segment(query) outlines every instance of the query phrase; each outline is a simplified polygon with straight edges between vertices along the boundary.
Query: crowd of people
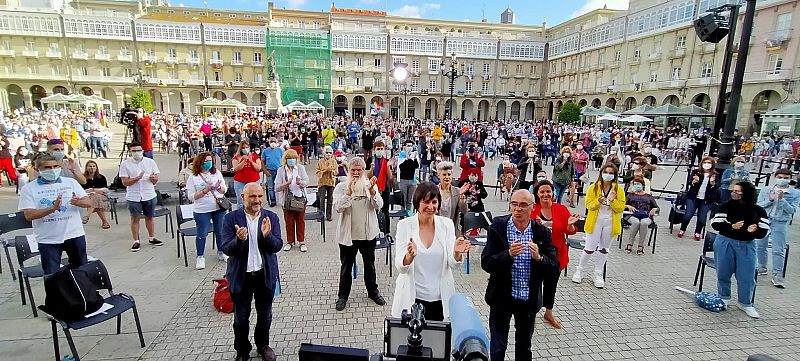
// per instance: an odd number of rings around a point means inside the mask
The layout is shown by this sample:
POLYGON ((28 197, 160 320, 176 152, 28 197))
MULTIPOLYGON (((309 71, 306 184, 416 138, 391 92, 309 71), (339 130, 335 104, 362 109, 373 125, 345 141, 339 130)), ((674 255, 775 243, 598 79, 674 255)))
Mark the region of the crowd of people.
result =
MULTIPOLYGON (((310 251, 306 236, 306 210, 313 196, 325 222, 336 220, 335 238, 339 246, 341 266, 335 310, 344 311, 350 296, 356 254, 363 255, 366 295, 379 306, 386 303, 376 283, 375 246, 379 236, 392 233, 389 215, 402 218, 395 229, 397 276, 391 310, 393 316, 417 303, 425 305, 427 320, 449 319, 448 299, 457 290, 453 275, 476 244, 480 230, 466 226, 464 213, 484 214, 490 186, 507 195, 510 214, 490 219, 480 265, 490 275, 486 291, 493 360, 503 360, 507 348, 510 318, 516 319, 516 359, 529 361, 535 314, 544 306, 544 321, 556 328, 562 327, 554 311, 558 278, 569 262, 567 238, 585 232, 585 242, 571 281, 579 284, 588 276, 596 288, 605 288, 605 271, 612 242, 628 228, 624 252, 643 256, 646 236, 659 211, 652 180, 660 165, 685 166, 690 172, 680 197, 685 205, 677 238, 682 238, 693 220, 695 241, 704 239, 706 220, 718 234, 714 242, 720 298, 730 300, 730 276, 736 274, 740 308, 752 317, 759 317, 751 299, 756 274, 770 274, 774 286, 783 288, 783 263, 788 224, 800 202, 800 192, 791 183, 800 164, 800 138, 766 136, 737 139, 737 158, 719 175, 715 158, 706 155, 709 137, 704 130, 690 131, 682 126, 627 128, 591 124, 578 126, 551 122, 499 122, 396 120, 369 117, 357 120, 313 114, 268 115, 260 112, 209 116, 170 115, 133 110, 138 134, 129 145, 119 173, 131 219, 132 252, 141 249, 139 222, 144 218, 150 246, 161 246, 152 225, 161 170, 153 159, 153 143, 165 152, 177 152, 183 163, 177 181, 187 202, 192 203, 196 228, 196 269, 205 269, 206 236, 213 233, 220 262, 226 262, 234 308, 235 349, 244 361, 252 348, 247 338, 251 299, 255 296, 258 315, 255 340, 259 353, 275 359, 269 344, 272 296, 278 277, 276 252, 310 251), (762 165, 775 168, 772 184, 756 194, 754 169, 774 154, 779 160, 762 165), (768 270, 767 243, 772 242, 772 270, 768 270), (487 169, 487 160, 498 158, 497 169, 487 169), (310 187, 312 170, 317 177, 316 187, 310 187), (227 201, 231 186, 235 205, 227 201)), ((41 255, 46 274, 56 270, 63 251, 73 266, 87 262, 83 226, 94 212, 107 230, 108 182, 95 161, 89 160, 81 170, 80 151, 107 156, 110 134, 101 120, 85 115, 43 113, 6 121, 2 144, 4 157, 16 146, 12 169, 5 169, 12 182, 20 182, 20 208, 33 222, 39 243, 46 244, 41 255), (45 229, 57 224, 67 228, 66 236, 45 229)))

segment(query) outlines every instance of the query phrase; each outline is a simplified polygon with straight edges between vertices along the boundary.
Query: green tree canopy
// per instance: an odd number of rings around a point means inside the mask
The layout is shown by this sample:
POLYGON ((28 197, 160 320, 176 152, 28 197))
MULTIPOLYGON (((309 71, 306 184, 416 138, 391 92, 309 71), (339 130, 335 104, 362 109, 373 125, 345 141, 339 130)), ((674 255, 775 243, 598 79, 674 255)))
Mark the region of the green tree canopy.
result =
POLYGON ((137 89, 131 98, 131 106, 135 108, 140 108, 144 109, 148 113, 153 111, 153 107, 151 99, 149 92, 142 89, 137 89))
POLYGON ((562 123, 576 123, 580 121, 580 109, 577 104, 572 102, 568 102, 563 105, 561 110, 558 115, 558 121, 562 123))

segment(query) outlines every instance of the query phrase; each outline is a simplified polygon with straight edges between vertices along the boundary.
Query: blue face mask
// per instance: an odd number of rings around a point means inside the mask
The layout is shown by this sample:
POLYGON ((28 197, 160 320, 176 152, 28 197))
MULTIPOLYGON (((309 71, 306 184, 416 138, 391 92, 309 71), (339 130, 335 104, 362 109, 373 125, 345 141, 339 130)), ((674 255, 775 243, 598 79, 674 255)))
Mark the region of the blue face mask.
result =
POLYGON ((644 187, 643 185, 639 184, 635 184, 633 185, 632 186, 632 190, 635 192, 639 192, 643 191, 644 187))
POLYGON ((612 174, 602 174, 602 177, 603 181, 609 182, 614 180, 614 175, 612 174))
POLYGON ((40 171, 39 170, 39 175, 44 179, 47 181, 51 182, 55 181, 59 177, 61 172, 61 168, 56 168, 52 169, 48 169, 40 171))
POLYGON ((296 159, 287 159, 286 162, 287 166, 293 167, 296 166, 296 159))
POLYGON ((211 161, 204 161, 202 165, 202 168, 205 170, 210 170, 213 166, 213 162, 211 161))
POLYGON ((784 187, 789 185, 790 183, 790 179, 775 179, 775 183, 777 186, 784 187))

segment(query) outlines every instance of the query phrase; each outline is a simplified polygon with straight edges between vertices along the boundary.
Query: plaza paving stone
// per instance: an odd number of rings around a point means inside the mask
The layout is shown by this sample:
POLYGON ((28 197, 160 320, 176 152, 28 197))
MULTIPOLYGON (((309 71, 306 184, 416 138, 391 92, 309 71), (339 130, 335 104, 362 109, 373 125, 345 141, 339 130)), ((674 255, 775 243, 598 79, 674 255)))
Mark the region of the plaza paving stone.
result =
MULTIPOLYGON (((691 288, 701 243, 669 234, 666 222, 669 204, 662 200, 656 254, 626 255, 613 241, 605 290, 596 289, 587 278, 581 285, 569 281, 580 252, 572 249, 569 276, 560 278, 555 311, 565 328, 555 331, 538 316, 533 341, 535 358, 549 360, 743 360, 751 353, 771 354, 781 360, 800 360, 800 316, 796 305, 800 291, 798 255, 790 255, 785 290, 772 287, 767 277, 759 277, 755 303, 763 319, 751 320, 735 306, 725 312, 713 313, 696 306, 692 297, 674 290, 675 286, 691 288)), ((130 253, 129 219, 124 205, 120 207, 121 223, 104 232, 95 217, 86 227, 89 255, 102 259, 110 271, 115 290, 135 296, 145 333, 146 348, 139 347, 131 314, 123 317, 123 335, 116 335, 113 321, 73 333, 82 360, 234 360, 232 316, 218 312, 212 308, 213 279, 223 276, 225 268, 207 244, 207 269, 194 271, 194 239, 187 240, 190 267, 183 267, 183 260, 176 257, 175 241, 164 230, 164 219, 156 219, 156 232, 166 245, 157 249, 146 245, 139 253, 130 253)), ((335 311, 339 265, 338 246, 332 242, 336 222, 327 224, 328 242, 323 242, 316 222, 307 225, 308 253, 300 253, 298 249, 279 253, 282 293, 275 301, 270 341, 280 360, 297 360, 297 351, 301 342, 368 348, 373 354, 382 351, 383 319, 389 314, 394 285, 385 261, 385 249, 376 253, 379 286, 388 304, 380 307, 367 298, 361 273, 354 282, 347 308, 342 312, 335 311)), ((44 314, 34 319, 29 306, 21 306, 18 284, 12 280, 4 257, 0 285, 0 360, 53 360, 50 326, 44 314)), ((455 273, 457 290, 472 297, 483 320, 488 324, 488 308, 483 300, 488 275, 479 268, 479 250, 472 253, 472 272, 468 276, 462 269, 455 273)), ((157 154, 162 183, 176 179, 177 156, 157 154)), ((18 204, 12 188, 3 186, 0 190, 0 212, 13 212, 18 204)), ((498 215, 507 213, 507 203, 498 199, 490 188, 487 209, 498 215)), ((101 160, 100 168, 110 180, 116 171, 116 159, 101 160)), ((673 170, 657 170, 653 184, 656 189, 664 186, 673 170)), ((714 293, 716 284, 714 269, 706 272, 704 289, 714 293)), ((45 301, 41 280, 31 280, 37 303, 45 301)), ((494 184, 497 159, 486 166, 486 184, 494 184)), ((686 173, 679 171, 667 187, 677 189, 686 173)), ((62 332, 59 339, 62 355, 70 353, 62 332)), ((514 360, 512 334, 507 359, 514 360)), ((790 228, 790 238, 799 233, 797 223, 790 228)), ((118 143, 112 153, 119 154, 118 143)), ((174 200, 166 206, 174 209, 174 200)), ((582 206, 572 211, 582 213, 582 206)))

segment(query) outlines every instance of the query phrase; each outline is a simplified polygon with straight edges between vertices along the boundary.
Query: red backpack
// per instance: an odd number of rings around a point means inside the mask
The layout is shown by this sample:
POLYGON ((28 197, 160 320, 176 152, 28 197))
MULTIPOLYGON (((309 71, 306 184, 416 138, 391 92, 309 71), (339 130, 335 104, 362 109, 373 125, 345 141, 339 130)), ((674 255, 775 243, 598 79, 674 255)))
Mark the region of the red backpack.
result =
POLYGON ((213 301, 214 308, 219 311, 225 313, 233 313, 233 305, 230 292, 228 288, 228 281, 223 278, 221 279, 215 279, 214 282, 218 283, 214 292, 213 301))

